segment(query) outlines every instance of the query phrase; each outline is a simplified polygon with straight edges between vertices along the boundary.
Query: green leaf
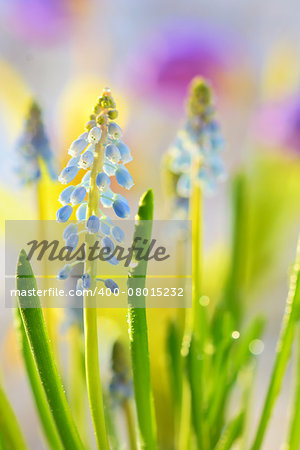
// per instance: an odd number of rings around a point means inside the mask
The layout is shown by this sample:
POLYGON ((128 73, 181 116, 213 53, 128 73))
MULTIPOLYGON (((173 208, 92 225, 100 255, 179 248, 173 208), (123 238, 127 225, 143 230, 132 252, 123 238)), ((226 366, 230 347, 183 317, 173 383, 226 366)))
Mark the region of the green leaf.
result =
POLYGON ((63 448, 53 420, 39 376, 29 344, 20 314, 20 310, 15 307, 15 320, 18 337, 27 375, 31 388, 38 413, 49 447, 55 450, 59 450, 63 448))
POLYGON ((36 282, 30 263, 24 250, 20 252, 17 270, 17 290, 21 293, 26 293, 26 295, 19 295, 18 298, 20 313, 28 341, 39 375, 53 419, 55 423, 62 442, 65 448, 74 450, 83 448, 68 405, 61 380, 55 363, 43 315, 39 298, 33 290, 38 288, 36 282), (35 294, 30 296, 29 293, 35 294))
MULTIPOLYGON (((150 376, 150 365, 147 326, 145 297, 134 295, 128 298, 129 305, 128 310, 128 316, 129 332, 132 366, 134 390, 135 395, 138 423, 140 432, 142 448, 150 450, 157 448, 156 437, 156 428, 154 414, 154 409, 150 376), (135 307, 138 303, 139 307, 135 307)), ((142 197, 140 201, 138 213, 136 217, 136 223, 134 235, 134 239, 142 236, 150 242, 152 230, 153 210, 153 194, 152 190, 148 190, 142 197)), ((138 266, 130 270, 128 281, 128 288, 136 289, 145 287, 146 281, 147 261, 142 260, 138 262, 138 266)))
POLYGON ((27 447, 21 429, 11 405, 0 383, 0 442, 1 448, 8 449, 24 450, 28 448, 27 447))
POLYGON ((261 416, 253 445, 250 449, 255 450, 260 450, 268 424, 275 404, 280 391, 290 356, 295 333, 295 323, 299 320, 300 302, 300 238, 299 236, 296 260, 296 262, 293 273, 290 280, 290 287, 286 305, 286 310, 283 318, 280 336, 277 346, 276 356, 270 381, 261 416))

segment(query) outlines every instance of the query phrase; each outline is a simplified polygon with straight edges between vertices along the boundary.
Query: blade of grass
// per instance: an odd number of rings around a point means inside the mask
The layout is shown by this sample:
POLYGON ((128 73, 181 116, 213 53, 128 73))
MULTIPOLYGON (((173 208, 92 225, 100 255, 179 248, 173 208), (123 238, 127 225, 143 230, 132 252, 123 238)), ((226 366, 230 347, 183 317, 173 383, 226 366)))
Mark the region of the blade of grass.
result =
POLYGON ((236 440, 241 435, 244 421, 244 413, 242 410, 242 412, 238 414, 238 416, 231 421, 225 429, 222 436, 221 437, 215 448, 215 450, 229 450, 233 447, 232 446, 236 440))
POLYGON ((15 320, 18 337, 27 375, 29 381, 36 406, 39 416, 49 447, 54 450, 59 450, 63 448, 54 422, 48 406, 47 400, 42 386, 40 380, 38 372, 30 348, 26 334, 20 314, 20 310, 15 307, 15 320))
POLYGON ((0 441, 5 449, 12 449, 23 450, 27 449, 27 447, 21 429, 11 405, 0 383, 0 434, 2 439, 0 441))
POLYGON ((62 384, 53 356, 39 298, 36 294, 37 286, 33 272, 24 249, 20 252, 17 270, 17 290, 22 293, 26 293, 26 295, 18 295, 18 302, 21 316, 30 347, 48 403, 53 419, 55 423, 63 445, 67 449, 82 449, 83 447, 81 442, 69 408, 62 384), (33 293, 35 295, 28 295, 33 293))
POLYGON ((300 238, 299 236, 296 260, 293 273, 290 280, 290 286, 287 300, 285 313, 283 318, 280 336, 277 346, 276 356, 270 381, 261 416, 253 444, 251 448, 253 450, 257 450, 261 448, 267 427, 269 421, 277 398, 280 392, 289 359, 290 359, 291 351, 294 337, 295 323, 299 318, 300 300, 300 238))
POLYGON ((295 393, 293 401, 293 409, 290 426, 289 434, 288 438, 288 442, 285 448, 289 450, 298 450, 300 441, 300 324, 297 324, 296 336, 296 340, 297 344, 296 343, 297 352, 296 359, 295 382, 295 393))
MULTIPOLYGON (((142 448, 150 450, 157 448, 156 437, 156 429, 153 400, 150 375, 150 363, 149 354, 145 296, 138 296, 134 295, 128 298, 128 315, 129 333, 134 389, 138 421, 142 448), (139 307, 135 307, 138 303, 139 307)), ((141 236, 150 242, 151 238, 153 214, 153 194, 152 190, 148 190, 142 197, 140 201, 138 213, 136 217, 136 223, 134 235, 134 239, 141 236)), ((146 282, 147 261, 141 259, 136 267, 130 270, 128 280, 128 289, 132 288, 134 293, 137 288, 141 288, 143 293, 146 282)))

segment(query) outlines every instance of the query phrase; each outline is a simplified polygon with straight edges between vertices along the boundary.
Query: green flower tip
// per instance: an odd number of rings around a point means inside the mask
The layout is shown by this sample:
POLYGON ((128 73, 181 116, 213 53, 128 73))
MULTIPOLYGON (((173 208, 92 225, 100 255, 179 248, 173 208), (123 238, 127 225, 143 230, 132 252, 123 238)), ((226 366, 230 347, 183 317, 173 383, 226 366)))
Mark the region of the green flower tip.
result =
POLYGON ((24 249, 23 248, 20 252, 17 267, 17 278, 21 278, 32 274, 33 275, 29 261, 26 253, 24 249), (30 271, 31 271, 31 273, 27 273, 30 271))
POLYGON ((197 77, 192 80, 190 87, 190 92, 188 102, 188 109, 189 115, 194 116, 201 116, 207 111, 207 107, 212 104, 212 90, 208 82, 204 78, 200 77, 197 77))
POLYGON ((140 199, 138 212, 137 217, 138 220, 152 220, 153 218, 153 214, 154 198, 153 191, 154 190, 150 189, 144 193, 140 199))

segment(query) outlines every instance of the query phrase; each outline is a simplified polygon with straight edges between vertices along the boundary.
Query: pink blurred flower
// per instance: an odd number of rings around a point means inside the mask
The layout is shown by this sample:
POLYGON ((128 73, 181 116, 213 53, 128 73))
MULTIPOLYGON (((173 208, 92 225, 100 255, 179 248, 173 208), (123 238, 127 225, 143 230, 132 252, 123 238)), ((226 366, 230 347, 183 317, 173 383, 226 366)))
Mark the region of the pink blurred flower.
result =
POLYGON ((217 91, 221 89, 223 76, 237 66, 237 62, 240 58, 237 41, 230 31, 194 21, 175 22, 165 26, 140 45, 139 51, 130 59, 129 79, 139 91, 172 103, 181 103, 186 93, 187 87, 195 75, 200 75, 211 81, 217 91))
POLYGON ((262 107, 255 122, 255 131, 259 139, 265 144, 271 147, 281 147, 289 149, 294 152, 300 153, 300 92, 299 94, 291 98, 279 101, 262 107))

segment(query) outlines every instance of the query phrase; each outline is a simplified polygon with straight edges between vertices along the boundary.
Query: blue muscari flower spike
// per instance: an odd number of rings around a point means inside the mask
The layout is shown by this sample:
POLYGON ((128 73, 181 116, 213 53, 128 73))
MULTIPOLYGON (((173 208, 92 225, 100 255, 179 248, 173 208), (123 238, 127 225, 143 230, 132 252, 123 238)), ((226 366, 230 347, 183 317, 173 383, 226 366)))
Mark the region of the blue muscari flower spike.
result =
MULTIPOLYGON (((73 210, 72 206, 76 208, 76 217, 79 222, 86 221, 86 228, 85 232, 94 234, 101 238, 101 245, 108 248, 111 254, 115 246, 114 242, 124 242, 125 234, 121 228, 113 225, 112 220, 104 214, 101 208, 112 208, 118 217, 127 218, 130 213, 129 203, 122 195, 114 193, 111 187, 111 177, 115 176, 120 186, 129 189, 134 185, 133 180, 125 165, 132 160, 130 151, 126 144, 121 140, 122 130, 112 119, 117 118, 117 111, 109 90, 105 90, 100 98, 90 119, 86 124, 86 131, 79 136, 71 145, 68 151, 71 157, 59 176, 59 181, 63 184, 69 184, 76 176, 81 169, 94 169, 94 157, 101 148, 103 152, 99 171, 91 181, 92 170, 86 172, 77 186, 69 186, 60 193, 59 201, 64 205, 57 212, 57 221, 62 222, 67 222, 71 215, 73 210), (99 191, 92 191, 99 202, 94 204, 94 209, 91 215, 87 217, 89 198, 91 191, 91 182, 94 189, 96 185, 99 191)), ((77 224, 69 224, 63 234, 66 245, 72 248, 76 248, 79 241, 77 224)), ((80 289, 88 289, 91 285, 91 276, 86 272, 78 282, 80 289)), ((111 265, 116 265, 120 262, 114 255, 106 259, 111 265)), ((107 280, 107 286, 111 286, 113 291, 117 286, 113 280, 107 280)), ((96 160, 99 166, 99 159, 96 160)))
POLYGON ((33 101, 30 106, 27 118, 25 123, 24 130, 17 144, 18 164, 16 171, 20 178, 23 184, 29 184, 33 182, 37 182, 41 176, 41 163, 42 161, 45 165, 49 175, 52 179, 56 179, 57 175, 53 160, 53 155, 50 147, 48 138, 46 134, 42 120, 41 108, 33 101))
MULTIPOLYGON (((173 144, 167 153, 165 159, 166 176, 169 176, 175 207, 173 208, 176 216, 176 204, 178 198, 189 198, 191 194, 191 179, 193 176, 193 182, 199 183, 205 192, 212 192, 217 182, 222 181, 225 177, 225 172, 221 155, 224 145, 224 141, 221 133, 220 126, 215 117, 215 110, 213 106, 212 91, 209 85, 204 79, 197 77, 192 82, 188 101, 187 116, 185 123, 178 132, 173 144)), ((186 211, 187 216, 188 203, 185 203, 186 211)))

